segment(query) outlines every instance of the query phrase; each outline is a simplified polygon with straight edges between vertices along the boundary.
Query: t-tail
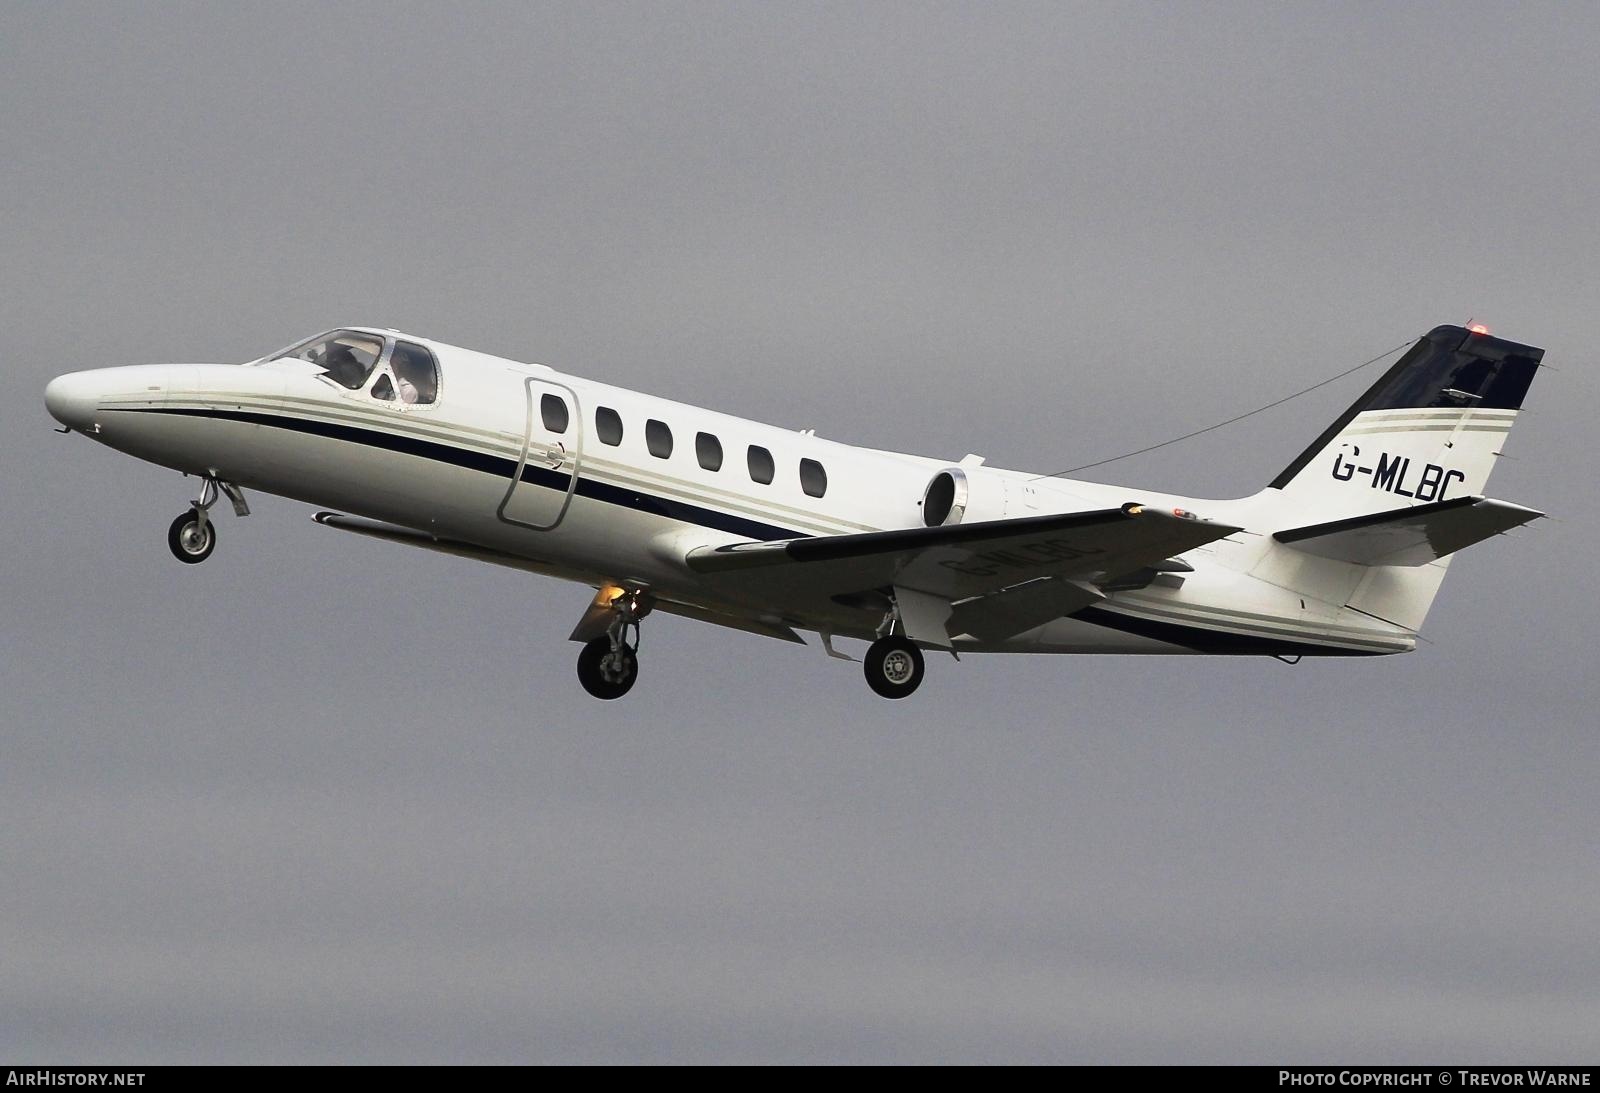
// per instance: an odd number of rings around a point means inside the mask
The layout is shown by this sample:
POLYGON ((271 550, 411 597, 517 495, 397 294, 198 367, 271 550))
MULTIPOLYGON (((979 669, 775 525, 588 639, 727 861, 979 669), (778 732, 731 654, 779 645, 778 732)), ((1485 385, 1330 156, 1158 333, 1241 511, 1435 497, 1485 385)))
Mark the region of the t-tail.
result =
POLYGON ((1483 330, 1440 325, 1420 340, 1269 485, 1277 544, 1294 554, 1277 552, 1280 560, 1301 556, 1296 582, 1321 596, 1344 586, 1345 606, 1416 632, 1420 628, 1453 552, 1543 515, 1537 511, 1483 497, 1484 489, 1542 359, 1544 350, 1493 337, 1483 330))

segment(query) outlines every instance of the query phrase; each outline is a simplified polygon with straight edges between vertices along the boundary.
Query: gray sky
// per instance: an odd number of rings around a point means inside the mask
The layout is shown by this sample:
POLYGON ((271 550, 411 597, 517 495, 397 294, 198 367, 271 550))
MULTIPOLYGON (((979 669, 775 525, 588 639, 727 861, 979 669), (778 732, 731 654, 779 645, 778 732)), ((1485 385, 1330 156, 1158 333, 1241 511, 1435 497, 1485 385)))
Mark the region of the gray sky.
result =
MULTIPOLYGON (((0 341, 13 398, 0 405, 4 493, 0 718, 0 1056, 16 1061, 1587 1061, 1600 1054, 1596 683, 1593 311, 1597 292, 1597 9, 1588 5, 208 5, 8 3, 0 8, 0 341), (309 507, 261 496, 202 567, 174 563, 163 540, 192 483, 50 428, 41 393, 50 376, 81 367, 170 360, 243 360, 339 322, 379 323, 851 441, 1052 471, 1159 440, 1287 394, 1445 323, 1471 318, 1549 352, 1491 493, 1558 516, 1459 557, 1416 655, 1373 662, 996 657, 938 661, 915 699, 889 705, 820 652, 653 616, 634 695, 602 705, 580 691, 566 635, 587 598, 581 588, 345 536, 311 524, 309 507)), ((1255 491, 1360 392, 1362 375, 1218 434, 1104 469, 1109 479, 1218 497, 1255 491)))

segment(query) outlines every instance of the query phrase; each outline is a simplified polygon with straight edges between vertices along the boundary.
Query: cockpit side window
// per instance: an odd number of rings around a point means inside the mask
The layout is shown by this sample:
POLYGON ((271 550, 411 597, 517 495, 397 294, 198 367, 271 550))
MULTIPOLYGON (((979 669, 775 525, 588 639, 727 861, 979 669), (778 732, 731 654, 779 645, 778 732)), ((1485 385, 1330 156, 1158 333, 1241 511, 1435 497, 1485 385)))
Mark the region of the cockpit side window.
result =
POLYGON ((322 368, 329 379, 350 390, 358 390, 363 386, 382 355, 384 340, 378 336, 351 331, 338 331, 317 338, 287 352, 282 356, 309 362, 322 368))
POLYGON ((397 341, 392 352, 390 363, 401 403, 422 405, 431 404, 437 399, 439 379, 437 363, 431 352, 422 346, 402 341, 397 341))

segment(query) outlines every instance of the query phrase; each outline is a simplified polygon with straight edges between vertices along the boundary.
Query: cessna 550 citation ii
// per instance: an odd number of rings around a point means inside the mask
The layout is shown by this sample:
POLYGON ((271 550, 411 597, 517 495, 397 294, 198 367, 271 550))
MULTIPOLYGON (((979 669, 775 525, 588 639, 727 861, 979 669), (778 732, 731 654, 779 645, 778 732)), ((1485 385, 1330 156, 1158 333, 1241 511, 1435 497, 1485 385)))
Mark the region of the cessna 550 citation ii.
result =
POLYGON ((924 677, 923 651, 1346 656, 1410 652, 1453 552, 1543 514, 1480 495, 1544 353, 1473 329, 1440 325, 1418 342, 1265 489, 1239 500, 1209 501, 992 468, 973 455, 956 462, 855 447, 388 330, 350 327, 326 333, 244 365, 167 364, 75 371, 48 384, 46 406, 65 429, 201 480, 200 497, 173 522, 167 540, 179 561, 204 562, 218 541, 211 509, 224 496, 244 516, 249 488, 321 506, 315 521, 330 528, 564 578, 598 590, 574 629, 580 682, 596 698, 618 699, 636 682, 639 622, 655 609, 789 641, 813 630, 833 657, 835 636, 870 641, 863 663, 870 688, 888 699, 911 695, 924 677))

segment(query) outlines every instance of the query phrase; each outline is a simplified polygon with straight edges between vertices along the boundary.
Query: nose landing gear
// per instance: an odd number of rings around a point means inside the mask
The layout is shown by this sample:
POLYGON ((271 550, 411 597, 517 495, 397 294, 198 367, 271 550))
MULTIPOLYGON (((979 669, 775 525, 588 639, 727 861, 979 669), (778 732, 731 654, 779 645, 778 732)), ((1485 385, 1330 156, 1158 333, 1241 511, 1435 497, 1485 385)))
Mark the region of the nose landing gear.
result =
POLYGON ((577 670, 581 685, 591 696, 604 700, 620 698, 629 691, 637 680, 640 637, 639 620, 649 613, 653 605, 652 598, 646 592, 635 591, 621 593, 610 605, 611 617, 605 636, 594 639, 585 644, 577 662, 577 670), (630 627, 633 639, 631 643, 627 640, 630 627))
POLYGON ((224 494, 229 498, 236 516, 248 516, 250 510, 242 492, 238 487, 209 476, 203 476, 201 496, 193 502, 191 509, 178 516, 169 527, 168 546, 178 560, 187 564, 197 564, 207 559, 214 551, 217 537, 214 523, 209 519, 209 511, 224 494))
POLYGON ((177 560, 190 564, 196 564, 205 560, 210 556, 216 546, 216 535, 214 526, 207 518, 204 509, 194 509, 179 515, 170 526, 168 534, 169 547, 177 560))

